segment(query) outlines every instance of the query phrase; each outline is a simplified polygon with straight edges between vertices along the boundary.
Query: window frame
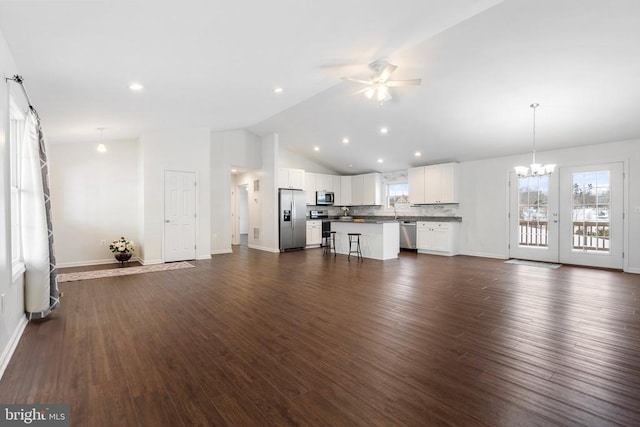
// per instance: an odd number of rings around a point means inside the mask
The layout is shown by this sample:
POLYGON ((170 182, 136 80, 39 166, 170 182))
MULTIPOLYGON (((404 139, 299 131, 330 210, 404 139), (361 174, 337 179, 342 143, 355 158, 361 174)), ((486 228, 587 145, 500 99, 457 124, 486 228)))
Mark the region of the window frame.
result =
POLYGON ((406 180, 385 182, 385 208, 388 210, 395 210, 393 211, 402 210, 407 210, 410 208, 410 204, 407 200, 407 203, 396 207, 395 202, 392 206, 390 201, 391 195, 390 186, 402 185, 405 187, 407 199, 408 201, 408 196, 409 186, 408 179, 406 180))
POLYGON ((20 153, 25 129, 26 115, 11 96, 10 98, 9 137, 9 145, 10 203, 10 217, 11 231, 10 242, 11 250, 12 280, 14 284, 17 281, 18 277, 24 273, 25 268, 22 251, 21 212, 21 196, 22 190, 20 180, 21 175, 20 164, 20 153))

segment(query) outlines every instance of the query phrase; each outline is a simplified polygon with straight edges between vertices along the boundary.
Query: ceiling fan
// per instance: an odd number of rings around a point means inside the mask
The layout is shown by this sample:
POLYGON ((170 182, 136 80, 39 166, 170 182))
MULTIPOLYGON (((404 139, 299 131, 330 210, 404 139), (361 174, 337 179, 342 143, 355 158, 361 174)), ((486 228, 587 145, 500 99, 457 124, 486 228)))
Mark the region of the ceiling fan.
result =
POLYGON ((367 98, 371 99, 375 98, 379 104, 381 104, 392 99, 392 97, 389 91, 389 87, 408 86, 415 86, 421 84, 421 79, 397 80, 389 80, 392 74, 398 67, 383 60, 377 60, 368 65, 374 73, 369 80, 365 80, 352 77, 343 77, 344 80, 350 81, 367 85, 368 86, 357 93, 364 93, 367 98))

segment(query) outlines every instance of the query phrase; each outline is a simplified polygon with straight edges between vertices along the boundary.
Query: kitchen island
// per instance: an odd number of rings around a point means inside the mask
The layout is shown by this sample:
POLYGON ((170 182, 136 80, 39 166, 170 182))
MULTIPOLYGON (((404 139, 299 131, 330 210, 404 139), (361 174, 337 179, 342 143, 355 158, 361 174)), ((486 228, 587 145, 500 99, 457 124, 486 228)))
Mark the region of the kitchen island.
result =
POLYGON ((381 260, 394 259, 398 258, 399 250, 399 223, 396 221, 383 221, 367 220, 363 222, 335 220, 331 222, 331 231, 336 231, 335 240, 336 252, 340 254, 348 254, 349 250, 349 246, 347 233, 361 233, 360 240, 361 249, 363 257, 381 260))

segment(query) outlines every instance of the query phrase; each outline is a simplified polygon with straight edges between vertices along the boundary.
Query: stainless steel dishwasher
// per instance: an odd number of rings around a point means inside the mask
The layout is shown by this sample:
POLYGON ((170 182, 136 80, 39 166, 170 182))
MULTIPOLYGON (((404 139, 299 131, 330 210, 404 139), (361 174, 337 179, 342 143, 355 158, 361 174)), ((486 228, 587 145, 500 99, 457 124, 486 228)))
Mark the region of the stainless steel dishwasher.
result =
POLYGON ((400 237, 400 249, 417 249, 416 242, 416 237, 417 229, 416 222, 412 221, 399 221, 400 237))

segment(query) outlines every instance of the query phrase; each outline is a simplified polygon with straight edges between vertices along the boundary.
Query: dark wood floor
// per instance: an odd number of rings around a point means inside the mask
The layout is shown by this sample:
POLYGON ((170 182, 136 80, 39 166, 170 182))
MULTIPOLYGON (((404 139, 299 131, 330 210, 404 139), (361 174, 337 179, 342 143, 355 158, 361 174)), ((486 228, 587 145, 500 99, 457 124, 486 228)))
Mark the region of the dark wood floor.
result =
POLYGON ((404 254, 399 260, 348 262, 344 256, 322 258, 320 249, 274 255, 238 246, 233 253, 194 263, 198 268, 61 284, 65 295, 61 307, 46 321, 29 325, 0 384, 1 403, 70 403, 73 426, 315 425, 462 425, 518 426, 523 425, 637 425, 640 418, 640 276, 567 266, 556 269, 504 264, 501 260, 404 254))

